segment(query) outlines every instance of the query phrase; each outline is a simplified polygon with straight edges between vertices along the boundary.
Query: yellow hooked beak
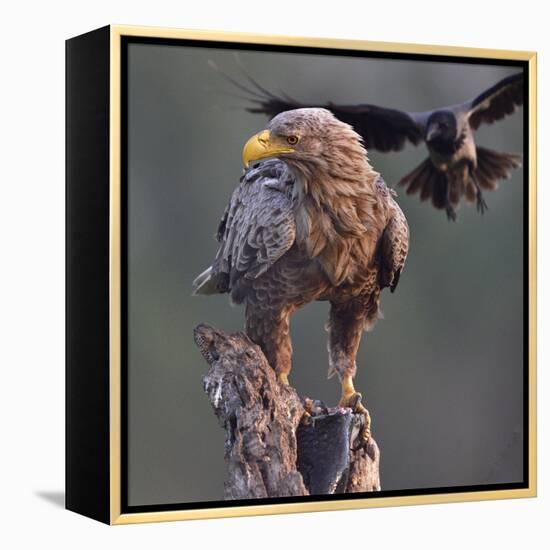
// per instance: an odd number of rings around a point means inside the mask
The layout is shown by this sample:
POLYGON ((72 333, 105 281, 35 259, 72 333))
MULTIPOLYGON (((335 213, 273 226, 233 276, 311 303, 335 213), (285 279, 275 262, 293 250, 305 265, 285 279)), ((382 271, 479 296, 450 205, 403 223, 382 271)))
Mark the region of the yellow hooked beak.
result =
POLYGON ((244 167, 248 169, 250 162, 276 156, 285 153, 290 153, 295 152, 293 148, 280 142, 272 137, 269 130, 265 130, 251 137, 246 143, 243 149, 242 158, 244 167))

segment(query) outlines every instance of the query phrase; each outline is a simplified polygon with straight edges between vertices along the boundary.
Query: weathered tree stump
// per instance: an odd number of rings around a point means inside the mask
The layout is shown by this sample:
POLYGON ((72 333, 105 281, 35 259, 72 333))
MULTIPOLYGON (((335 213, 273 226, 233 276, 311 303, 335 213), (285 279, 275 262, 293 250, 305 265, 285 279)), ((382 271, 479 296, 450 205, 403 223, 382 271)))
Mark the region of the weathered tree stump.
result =
POLYGON ((195 340, 210 368, 203 378, 204 389, 225 432, 225 459, 227 467, 227 477, 224 488, 224 499, 241 499, 375 491, 380 490, 379 471, 379 450, 372 436, 366 444, 360 438, 363 416, 354 414, 350 409, 327 408, 320 402, 301 398, 293 388, 280 383, 261 350, 243 332, 230 335, 201 323, 195 330, 195 340), (306 408, 312 416, 302 422, 306 408))

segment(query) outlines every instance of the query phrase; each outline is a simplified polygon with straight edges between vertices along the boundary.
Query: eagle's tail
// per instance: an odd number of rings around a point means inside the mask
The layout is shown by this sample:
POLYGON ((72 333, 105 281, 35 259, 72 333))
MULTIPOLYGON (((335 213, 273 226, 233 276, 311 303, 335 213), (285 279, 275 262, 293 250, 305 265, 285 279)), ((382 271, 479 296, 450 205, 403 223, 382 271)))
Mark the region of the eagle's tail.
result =
POLYGON ((211 266, 196 277, 193 283, 193 289, 194 287, 193 295, 201 294, 205 294, 205 295, 222 293, 226 291, 220 283, 220 273, 213 274, 213 267, 211 266))

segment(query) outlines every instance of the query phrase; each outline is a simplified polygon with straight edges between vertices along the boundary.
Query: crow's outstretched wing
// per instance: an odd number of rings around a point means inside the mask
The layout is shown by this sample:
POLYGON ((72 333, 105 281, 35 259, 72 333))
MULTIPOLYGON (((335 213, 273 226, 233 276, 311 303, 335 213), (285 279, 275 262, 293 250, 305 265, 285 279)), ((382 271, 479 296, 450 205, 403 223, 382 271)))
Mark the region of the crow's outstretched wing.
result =
POLYGON ((417 145, 422 141, 423 137, 422 129, 413 116, 407 112, 369 104, 349 105, 341 105, 329 102, 324 104, 308 104, 297 102, 289 98, 280 97, 270 94, 261 99, 250 99, 256 105, 246 108, 251 113, 263 113, 272 117, 283 111, 305 107, 319 107, 328 109, 340 120, 351 125, 362 137, 366 148, 373 149, 383 152, 396 151, 402 150, 407 142, 417 145))
POLYGON ((518 106, 522 105, 524 100, 524 80, 523 73, 517 73, 503 79, 477 96, 477 97, 461 106, 461 110, 465 110, 468 113, 470 126, 475 130, 483 123, 490 124, 514 112, 518 106))
POLYGON ((268 90, 243 69, 243 82, 221 71, 214 63, 210 62, 211 67, 218 72, 237 89, 245 94, 244 98, 252 104, 246 110, 252 113, 262 113, 271 118, 284 111, 307 107, 325 108, 331 111, 338 119, 349 124, 362 136, 366 148, 383 152, 396 151, 403 149, 407 142, 417 145, 423 141, 424 131, 423 125, 429 113, 409 113, 400 110, 369 104, 347 105, 336 104, 331 102, 324 103, 314 102, 310 103, 297 101, 283 92, 276 94, 268 90))
POLYGON ((208 294, 222 292, 229 292, 243 279, 255 279, 264 273, 291 248, 295 240, 296 228, 289 190, 293 180, 286 167, 282 162, 275 159, 266 161, 246 172, 239 185, 233 193, 220 224, 217 235, 220 246, 213 265, 194 280, 195 292, 208 294))

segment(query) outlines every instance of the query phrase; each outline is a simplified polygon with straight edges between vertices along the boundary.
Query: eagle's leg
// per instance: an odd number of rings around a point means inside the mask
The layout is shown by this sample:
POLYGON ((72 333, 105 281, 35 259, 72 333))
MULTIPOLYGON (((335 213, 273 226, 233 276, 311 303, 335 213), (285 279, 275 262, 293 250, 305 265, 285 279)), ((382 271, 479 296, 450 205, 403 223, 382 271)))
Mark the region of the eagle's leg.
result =
MULTIPOLYGON (((268 362, 276 373, 280 383, 288 386, 288 376, 292 367, 292 342, 290 338, 290 317, 295 308, 290 306, 278 308, 273 305, 273 309, 265 308, 255 308, 250 302, 246 308, 246 333, 250 339, 261 347, 268 362)), ((302 424, 311 424, 311 403, 304 403, 305 410, 302 419, 302 424)))
POLYGON ((345 303, 332 303, 328 327, 329 335, 328 347, 329 355, 329 378, 332 374, 337 373, 341 382, 342 392, 339 407, 348 407, 356 412, 364 415, 364 426, 362 435, 365 440, 369 440, 371 433, 371 419, 367 408, 361 403, 362 397, 361 393, 357 392, 352 381, 356 371, 356 357, 362 333, 371 321, 375 319, 377 314, 377 301, 368 300, 366 305, 363 300, 356 299, 345 303))
MULTIPOLYGON (((270 365, 275 370, 279 382, 285 385, 289 385, 288 376, 292 366, 292 347, 289 322, 295 307, 275 308, 266 310, 265 308, 255 308, 249 303, 246 309, 246 333, 254 342, 260 346, 270 365)), ((301 420, 303 424, 311 424, 311 403, 305 403, 305 410, 301 420)))
POLYGON ((289 385, 288 378, 292 364, 292 347, 290 335, 289 319, 292 312, 291 308, 272 309, 255 308, 249 304, 246 309, 246 332, 251 340, 260 346, 270 365, 275 371, 280 382, 289 385))
POLYGON ((368 440, 371 435, 371 419, 369 411, 362 403, 362 394, 356 391, 354 387, 353 381, 351 376, 347 375, 341 378, 342 394, 339 404, 340 407, 349 407, 355 412, 364 415, 364 425, 362 433, 363 440, 368 440))

